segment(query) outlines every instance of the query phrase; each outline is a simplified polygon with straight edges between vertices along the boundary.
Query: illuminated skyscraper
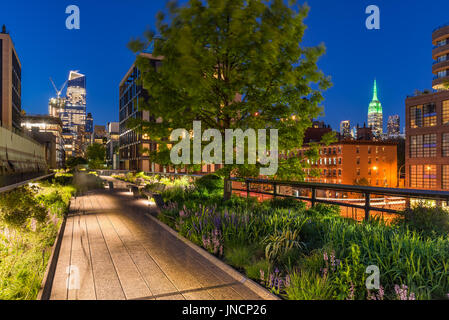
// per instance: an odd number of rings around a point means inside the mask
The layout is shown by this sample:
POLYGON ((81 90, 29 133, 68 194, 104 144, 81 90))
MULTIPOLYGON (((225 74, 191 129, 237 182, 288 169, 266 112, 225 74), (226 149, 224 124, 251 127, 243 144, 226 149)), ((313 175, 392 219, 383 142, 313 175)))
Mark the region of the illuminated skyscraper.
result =
POLYGON ((63 132, 66 143, 66 155, 78 156, 81 150, 81 146, 76 145, 80 140, 77 136, 85 132, 86 120, 86 76, 76 71, 70 71, 69 76, 66 93, 65 106, 63 110, 59 115, 63 123, 63 132))
POLYGON ((342 138, 349 138, 351 137, 351 133, 350 122, 349 120, 344 120, 346 121, 341 121, 340 126, 340 134, 342 138))
POLYGON ((388 137, 396 137, 400 135, 400 120, 399 115, 391 115, 393 116, 389 116, 387 126, 387 133, 388 137))
POLYGON ((382 106, 377 96, 377 84, 375 79, 374 81, 373 96, 372 100, 369 105, 368 114, 368 127, 370 127, 375 137, 379 137, 382 135, 383 131, 383 121, 382 106))

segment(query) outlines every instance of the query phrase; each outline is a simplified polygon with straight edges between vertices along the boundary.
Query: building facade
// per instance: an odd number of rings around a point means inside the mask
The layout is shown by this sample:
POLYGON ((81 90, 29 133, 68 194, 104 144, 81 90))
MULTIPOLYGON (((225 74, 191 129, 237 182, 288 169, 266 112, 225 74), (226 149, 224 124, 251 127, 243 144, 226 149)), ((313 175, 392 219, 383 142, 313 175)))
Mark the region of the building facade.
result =
MULTIPOLYGON (((150 172, 160 172, 160 167, 156 164, 150 163, 149 157, 145 150, 153 151, 157 147, 156 143, 151 142, 149 136, 140 134, 136 128, 132 129, 128 127, 128 119, 140 119, 146 121, 150 121, 150 116, 149 111, 143 110, 140 107, 148 95, 142 87, 137 83, 141 76, 141 72, 134 63, 120 83, 119 90, 119 148, 120 170, 132 170, 150 172)), ((149 53, 141 53, 140 55, 149 59, 151 64, 156 70, 161 63, 161 59, 154 57, 149 53)))
POLYGON ((449 68, 447 57, 449 53, 449 25, 437 29, 432 33, 433 48, 432 55, 434 59, 433 70, 435 76, 432 82, 434 92, 427 91, 407 98, 405 102, 406 108, 406 159, 405 163, 406 171, 406 187, 422 189, 443 190, 449 190, 449 92, 445 84, 449 77, 446 73, 449 68))
MULTIPOLYGON (((310 168, 306 169, 306 182, 312 182, 353 185, 359 184, 382 187, 396 187, 398 183, 397 170, 397 145, 393 143, 374 141, 356 141, 344 140, 337 143, 321 147, 319 153, 319 159, 316 161, 308 161, 310 168), (318 169, 320 173, 319 177, 313 177, 312 171, 318 169)), ((304 157, 307 146, 298 151, 297 156, 304 157)))
POLYGON ((109 122, 107 126, 107 131, 106 154, 106 160, 108 167, 112 168, 113 170, 117 170, 119 167, 118 155, 119 141, 119 133, 120 135, 119 126, 119 122, 109 122))
POLYGON ((445 190, 449 190, 449 91, 442 91, 440 92, 412 97, 406 99, 406 186, 411 188, 445 190))
POLYGON ((383 117, 382 106, 378 98, 377 91, 377 85, 376 80, 374 80, 373 95, 372 101, 370 102, 368 110, 368 127, 370 127, 375 137, 379 137, 382 135, 383 131, 383 117))
POLYGON ((432 35, 432 41, 433 47, 432 56, 434 60, 433 64, 432 69, 434 76, 432 84, 433 89, 438 90, 445 89, 449 88, 449 25, 448 25, 435 29, 432 35))
POLYGON ((33 139, 46 146, 47 162, 49 168, 56 169, 64 167, 65 161, 64 141, 62 137, 62 121, 58 118, 46 115, 23 115, 21 125, 24 131, 28 133, 33 139))
POLYGON ((20 121, 21 113, 21 64, 12 40, 10 36, 7 32, 4 25, 0 34, 0 125, 8 129, 12 129, 21 130, 21 125, 20 121))

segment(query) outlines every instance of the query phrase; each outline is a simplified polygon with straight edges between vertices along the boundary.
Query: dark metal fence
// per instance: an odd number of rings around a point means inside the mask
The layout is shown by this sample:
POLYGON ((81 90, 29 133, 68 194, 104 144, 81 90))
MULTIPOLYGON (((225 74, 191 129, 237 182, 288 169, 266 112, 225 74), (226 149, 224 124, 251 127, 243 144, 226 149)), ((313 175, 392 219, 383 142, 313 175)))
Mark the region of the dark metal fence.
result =
POLYGON ((261 195, 266 195, 272 198, 280 197, 285 198, 292 198, 309 202, 313 206, 318 203, 337 205, 364 211, 364 220, 368 220, 372 211, 383 213, 397 214, 410 206, 411 201, 418 201, 427 200, 434 201, 436 205, 447 205, 449 198, 449 192, 442 191, 376 187, 332 184, 312 183, 255 179, 232 178, 225 181, 225 193, 228 196, 233 193, 246 194, 247 197, 261 195), (235 183, 240 185, 234 188, 235 183))

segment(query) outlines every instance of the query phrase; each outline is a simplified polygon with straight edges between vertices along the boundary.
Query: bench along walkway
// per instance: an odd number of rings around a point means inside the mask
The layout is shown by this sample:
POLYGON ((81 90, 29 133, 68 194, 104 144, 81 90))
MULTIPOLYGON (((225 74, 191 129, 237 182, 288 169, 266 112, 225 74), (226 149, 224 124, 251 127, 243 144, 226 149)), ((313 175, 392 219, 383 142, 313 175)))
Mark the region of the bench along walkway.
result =
POLYGON ((71 211, 66 224, 53 281, 50 298, 59 300, 72 299, 102 300, 107 299, 236 299, 249 299, 254 300, 273 297, 263 290, 253 290, 224 271, 216 264, 201 255, 144 214, 151 210, 144 199, 135 200, 131 194, 123 189, 95 191, 72 200, 71 211))

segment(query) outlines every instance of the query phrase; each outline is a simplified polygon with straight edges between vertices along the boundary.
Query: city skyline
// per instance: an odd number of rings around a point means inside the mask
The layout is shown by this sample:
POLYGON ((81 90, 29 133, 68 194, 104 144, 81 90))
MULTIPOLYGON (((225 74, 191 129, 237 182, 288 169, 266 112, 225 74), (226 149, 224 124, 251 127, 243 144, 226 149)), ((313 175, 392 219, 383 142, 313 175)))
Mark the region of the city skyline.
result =
MULTIPOLYGON (((341 121, 347 119, 362 125, 366 118, 366 105, 369 101, 372 79, 377 78, 385 115, 397 114, 404 119, 404 99, 416 89, 431 88, 431 69, 426 61, 431 62, 432 57, 429 53, 429 35, 434 28, 447 22, 444 11, 438 9, 440 0, 433 6, 426 6, 414 0, 415 5, 405 6, 380 0, 378 4, 381 9, 381 30, 367 30, 364 26, 366 1, 351 1, 351 5, 341 7, 337 2, 308 0, 311 10, 305 22, 308 28, 302 45, 311 46, 323 42, 327 48, 327 54, 317 63, 325 74, 331 76, 334 86, 324 93, 324 120, 337 130, 341 121), (407 21, 414 16, 422 16, 419 27, 411 24, 409 33, 400 33, 400 21, 407 21), (394 68, 390 67, 392 57, 399 56, 403 50, 413 51, 414 55, 401 58, 394 68), (398 77, 411 79, 405 83, 397 81, 398 77), (347 47, 352 47, 349 54, 347 47)), ((4 12, 15 13, 8 16, 0 16, 12 36, 23 66, 23 109, 32 114, 46 114, 47 100, 55 94, 48 80, 53 75, 56 83, 63 83, 69 70, 82 70, 89 78, 87 97, 95 123, 104 125, 110 121, 118 121, 118 116, 107 111, 117 108, 117 86, 136 57, 126 47, 131 38, 139 37, 147 27, 154 28, 155 13, 164 8, 164 2, 141 3, 130 6, 101 2, 93 4, 83 1, 78 1, 81 12, 81 30, 67 30, 64 25, 65 15, 65 4, 54 5, 49 3, 36 4, 21 2, 7 3, 4 12), (91 52, 100 52, 106 48, 108 53, 98 61, 91 52), (134 15, 133 24, 123 23, 122 13, 126 16, 134 15), (61 40, 70 43, 71 51, 59 45, 61 40), (114 29, 121 31, 117 34, 110 32, 114 29), (43 46, 47 50, 34 50, 43 46), (91 85, 96 90, 88 90, 91 85), (97 17, 97 11, 103 13, 97 17), (32 28, 37 25, 41 28, 32 28)))

